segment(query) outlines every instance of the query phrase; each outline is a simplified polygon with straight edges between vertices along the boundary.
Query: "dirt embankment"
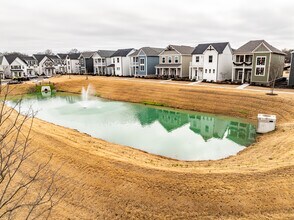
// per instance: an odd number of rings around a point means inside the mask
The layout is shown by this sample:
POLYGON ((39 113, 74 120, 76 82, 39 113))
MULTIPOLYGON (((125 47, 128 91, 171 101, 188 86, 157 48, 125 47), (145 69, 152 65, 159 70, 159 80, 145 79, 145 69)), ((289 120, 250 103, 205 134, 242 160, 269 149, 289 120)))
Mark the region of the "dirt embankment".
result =
POLYGON ((62 175, 67 179, 60 183, 59 187, 70 191, 53 213, 53 218, 60 219, 163 219, 263 219, 271 218, 282 219, 294 219, 294 96, 289 95, 267 96, 262 93, 215 89, 200 87, 146 83, 140 80, 130 81, 112 78, 90 77, 88 81, 83 77, 72 77, 72 79, 59 78, 53 80, 59 90, 79 93, 82 86, 87 86, 90 82, 101 97, 124 101, 141 102, 147 101, 165 104, 172 107, 242 117, 254 120, 258 112, 276 114, 279 122, 277 131, 260 137, 257 142, 236 156, 218 161, 192 162, 183 162, 162 158, 93 138, 75 131, 47 123, 36 119, 33 129, 33 138, 32 147, 41 149, 34 157, 39 161, 45 161, 49 154, 53 154, 53 164, 59 165, 63 163, 62 175))

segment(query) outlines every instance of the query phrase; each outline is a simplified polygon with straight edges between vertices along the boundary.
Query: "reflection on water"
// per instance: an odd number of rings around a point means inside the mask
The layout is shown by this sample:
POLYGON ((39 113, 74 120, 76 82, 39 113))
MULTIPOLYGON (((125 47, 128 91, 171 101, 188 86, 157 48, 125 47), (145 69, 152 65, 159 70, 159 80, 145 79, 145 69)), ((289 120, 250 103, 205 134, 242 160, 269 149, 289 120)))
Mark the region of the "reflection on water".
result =
POLYGON ((187 112, 128 103, 120 102, 108 101, 96 98, 87 103, 88 108, 82 108, 80 97, 69 95, 58 95, 45 98, 41 96, 25 99, 22 105, 22 110, 27 110, 30 106, 39 111, 37 117, 50 122, 77 130, 108 141, 123 145, 131 146, 145 151, 151 153, 181 160, 214 160, 224 158, 237 153, 255 141, 256 133, 255 127, 251 124, 236 119, 205 114, 201 113, 187 112))

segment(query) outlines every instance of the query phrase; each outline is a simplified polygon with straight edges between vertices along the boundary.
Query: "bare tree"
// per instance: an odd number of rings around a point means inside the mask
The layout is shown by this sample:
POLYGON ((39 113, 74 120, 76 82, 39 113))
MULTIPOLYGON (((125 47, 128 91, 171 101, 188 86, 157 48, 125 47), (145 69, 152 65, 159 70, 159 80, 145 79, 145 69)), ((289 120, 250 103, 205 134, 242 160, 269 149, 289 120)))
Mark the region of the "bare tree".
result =
POLYGON ((78 49, 74 48, 75 49, 71 49, 69 52, 69 54, 80 53, 80 51, 78 49))
POLYGON ((32 158, 37 150, 30 148, 32 126, 35 116, 35 112, 31 109, 27 112, 21 112, 21 99, 13 104, 12 108, 6 107, 8 94, 11 92, 8 85, 2 89, 0 107, 0 218, 11 219, 48 219, 53 209, 64 195, 58 195, 58 190, 55 183, 60 179, 57 174, 59 170, 53 171, 50 168, 51 156, 45 163, 38 163, 32 158))
POLYGON ((48 49, 44 51, 44 54, 49 55, 54 55, 53 51, 50 49, 48 49))
POLYGON ((277 79, 279 79, 283 74, 283 66, 278 63, 279 62, 274 62, 273 64, 272 62, 270 69, 271 67, 270 74, 270 85, 271 87, 269 95, 270 93, 270 95, 274 95, 274 91, 276 84, 277 79))

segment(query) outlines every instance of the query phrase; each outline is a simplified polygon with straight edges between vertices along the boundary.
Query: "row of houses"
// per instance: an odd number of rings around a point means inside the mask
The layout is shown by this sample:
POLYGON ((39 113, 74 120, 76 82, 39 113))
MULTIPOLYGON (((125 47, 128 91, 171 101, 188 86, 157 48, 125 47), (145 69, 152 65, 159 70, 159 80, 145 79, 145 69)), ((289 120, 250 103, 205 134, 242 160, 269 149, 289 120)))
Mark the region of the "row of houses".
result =
MULTIPOLYGON (((70 54, 60 54, 54 55, 36 54, 32 56, 24 56, 15 54, 5 55, 0 58, 0 65, 5 78, 32 77, 42 75, 51 76, 57 73, 80 74, 108 75, 125 76, 158 76, 170 78, 181 78, 185 79, 216 82, 221 81, 231 81, 243 83, 253 83, 266 84, 277 78, 281 77, 283 73, 285 54, 281 51, 263 40, 256 40, 250 41, 236 50, 232 49, 229 42, 200 44, 195 47, 180 45, 169 45, 165 48, 158 48, 144 47, 137 50, 133 48, 125 49, 120 49, 116 51, 107 50, 70 54)), ((294 81, 293 72, 292 77, 290 82, 294 81)))

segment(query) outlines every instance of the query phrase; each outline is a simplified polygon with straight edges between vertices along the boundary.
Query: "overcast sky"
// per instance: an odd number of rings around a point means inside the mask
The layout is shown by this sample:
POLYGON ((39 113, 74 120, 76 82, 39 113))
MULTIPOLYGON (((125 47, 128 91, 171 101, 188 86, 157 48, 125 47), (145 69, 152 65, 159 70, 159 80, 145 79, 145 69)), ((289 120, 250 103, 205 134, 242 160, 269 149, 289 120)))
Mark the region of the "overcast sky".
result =
POLYGON ((82 51, 87 50, 128 48, 139 48, 144 46, 165 47, 169 44, 177 44, 195 46, 199 43, 210 42, 220 42, 229 41, 234 49, 249 41, 255 39, 264 39, 277 48, 294 48, 294 0, 205 0, 121 0, 1 0, 0 13, 0 51, 18 51, 30 54, 50 49, 54 52, 68 52, 71 48, 76 48, 82 51))

